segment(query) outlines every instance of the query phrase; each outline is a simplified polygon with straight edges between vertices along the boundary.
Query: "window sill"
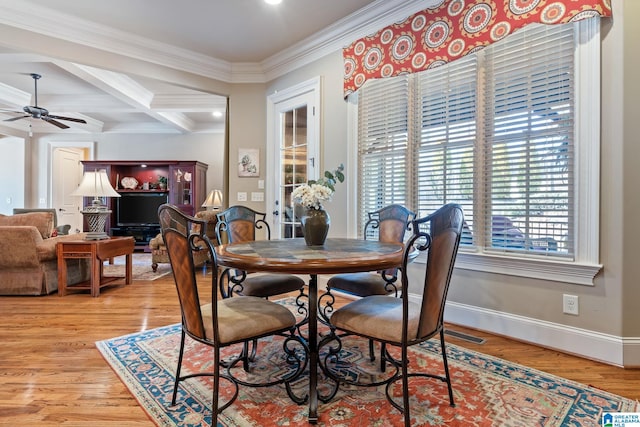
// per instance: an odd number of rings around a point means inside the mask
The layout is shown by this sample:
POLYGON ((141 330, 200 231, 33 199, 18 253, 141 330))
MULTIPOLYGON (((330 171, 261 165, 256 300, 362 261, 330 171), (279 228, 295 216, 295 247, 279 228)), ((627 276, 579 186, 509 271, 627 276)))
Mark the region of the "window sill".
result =
MULTIPOLYGON (((468 270, 507 275, 574 284, 589 286, 594 286, 593 279, 602 268, 602 264, 596 264, 572 262, 534 258, 526 258, 508 257, 492 254, 485 254, 458 252, 454 268, 468 270)), ((426 262, 421 255, 415 262, 426 262)))
POLYGON ((564 262, 556 260, 524 258, 508 257, 491 254, 479 254, 458 252, 455 267, 462 269, 509 275, 575 284, 593 286, 593 279, 602 268, 602 264, 594 264, 571 262, 564 262))

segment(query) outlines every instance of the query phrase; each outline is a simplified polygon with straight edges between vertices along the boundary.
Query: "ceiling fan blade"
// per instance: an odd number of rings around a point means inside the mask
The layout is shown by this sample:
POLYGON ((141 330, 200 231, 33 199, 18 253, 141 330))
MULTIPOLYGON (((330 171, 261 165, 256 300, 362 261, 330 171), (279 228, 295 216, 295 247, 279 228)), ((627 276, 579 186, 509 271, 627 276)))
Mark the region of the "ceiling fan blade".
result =
POLYGON ((82 119, 73 118, 69 117, 58 116, 54 115, 47 115, 47 117, 52 119, 63 120, 86 124, 86 121, 82 119))
POLYGON ((51 118, 51 116, 43 116, 42 119, 43 120, 56 126, 62 129, 67 129, 70 127, 66 125, 51 118))
POLYGON ((20 116, 7 119, 3 120, 4 121, 15 121, 20 119, 32 117, 28 115, 23 115, 25 116, 20 116))

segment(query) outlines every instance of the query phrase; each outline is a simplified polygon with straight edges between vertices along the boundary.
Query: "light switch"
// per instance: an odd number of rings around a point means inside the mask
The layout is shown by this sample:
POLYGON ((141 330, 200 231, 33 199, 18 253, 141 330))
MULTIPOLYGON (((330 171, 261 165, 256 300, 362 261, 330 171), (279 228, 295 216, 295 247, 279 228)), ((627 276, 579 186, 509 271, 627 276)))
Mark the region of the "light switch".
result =
POLYGON ((243 201, 247 201, 247 193, 245 192, 238 192, 237 195, 237 201, 241 202, 243 201))
POLYGON ((251 192, 251 201, 256 202, 260 202, 264 201, 264 193, 262 192, 251 192))
POLYGON ((259 179, 261 180, 258 180, 258 189, 264 189, 265 184, 263 179, 259 179))

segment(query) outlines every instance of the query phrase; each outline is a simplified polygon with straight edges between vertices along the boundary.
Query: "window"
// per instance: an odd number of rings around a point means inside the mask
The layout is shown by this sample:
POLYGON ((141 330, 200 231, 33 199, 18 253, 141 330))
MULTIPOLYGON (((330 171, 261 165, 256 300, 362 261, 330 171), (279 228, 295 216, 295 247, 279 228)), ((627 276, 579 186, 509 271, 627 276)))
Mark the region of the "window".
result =
POLYGON ((463 206, 466 221, 458 267, 589 284, 599 269, 597 246, 597 195, 600 172, 592 169, 599 159, 599 71, 599 20, 593 19, 572 24, 555 26, 531 25, 474 54, 424 72, 368 82, 357 94, 358 126, 358 221, 360 230, 368 213, 390 203, 401 203, 424 217, 445 203, 454 202, 463 206), (573 269, 569 275, 557 276, 569 266, 583 265, 584 269, 573 269))

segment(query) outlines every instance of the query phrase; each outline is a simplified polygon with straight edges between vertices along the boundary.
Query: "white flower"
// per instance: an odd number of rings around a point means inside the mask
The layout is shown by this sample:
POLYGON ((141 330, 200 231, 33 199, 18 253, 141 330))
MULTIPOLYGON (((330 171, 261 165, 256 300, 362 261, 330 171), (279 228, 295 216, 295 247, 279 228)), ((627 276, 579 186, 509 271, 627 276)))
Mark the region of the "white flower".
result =
POLYGON ((322 202, 331 200, 333 192, 330 188, 323 185, 315 184, 304 184, 295 188, 292 194, 293 201, 300 204, 306 208, 318 209, 322 209, 322 202))

